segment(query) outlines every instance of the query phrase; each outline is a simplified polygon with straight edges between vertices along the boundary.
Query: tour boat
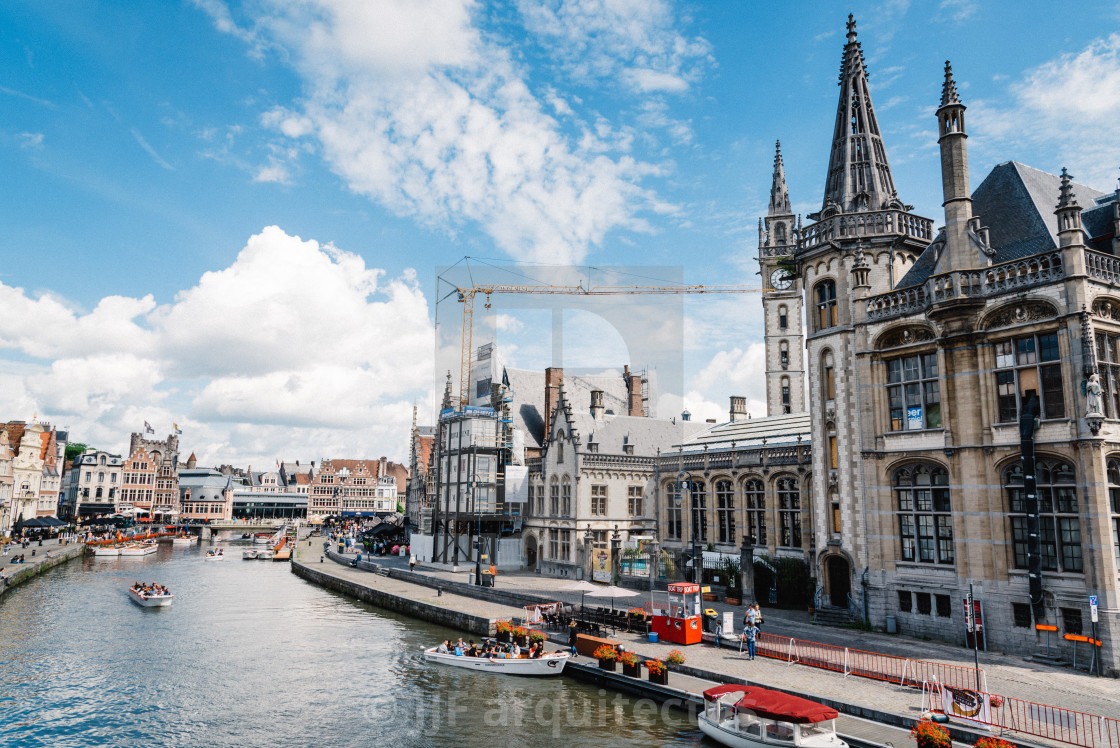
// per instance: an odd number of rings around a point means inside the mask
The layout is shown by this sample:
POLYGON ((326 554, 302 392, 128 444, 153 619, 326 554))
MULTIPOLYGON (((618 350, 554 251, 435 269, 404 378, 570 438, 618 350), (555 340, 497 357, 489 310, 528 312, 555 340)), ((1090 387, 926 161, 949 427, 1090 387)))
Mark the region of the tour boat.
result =
POLYGON ((258 558, 258 551, 250 549, 243 551, 242 556, 243 560, 254 560, 258 558))
POLYGON ((254 537, 254 543, 261 545, 270 545, 272 536, 271 534, 264 533, 258 534, 254 537))
POLYGON ((721 744, 735 748, 763 748, 801 746, 809 748, 847 748, 847 744, 835 734, 835 720, 838 716, 837 710, 813 701, 774 690, 753 686, 728 684, 710 688, 704 692, 705 708, 698 716, 699 729, 706 735, 721 744))
POLYGON ((160 594, 150 593, 129 588, 128 592, 130 597, 134 602, 143 607, 166 607, 171 605, 175 599, 173 593, 160 594))
POLYGON ((220 548, 218 549, 212 549, 206 552, 206 560, 224 560, 224 550, 220 548))
POLYGON ((270 550, 261 550, 257 552, 256 558, 259 560, 272 560, 275 554, 270 550))
POLYGON ((181 535, 173 538, 173 545, 177 546, 184 545, 190 545, 198 542, 199 537, 192 535, 181 535))
POLYGON ((561 674, 570 656, 568 652, 557 652, 544 655, 540 658, 532 659, 523 654, 518 658, 502 658, 459 656, 449 653, 441 653, 435 647, 424 650, 425 659, 447 665, 480 671, 504 674, 530 676, 553 676, 561 674))
POLYGON ((112 546, 98 546, 93 549, 94 556, 111 557, 119 556, 121 551, 120 547, 112 546))
POLYGON ((120 548, 119 555, 124 556, 144 556, 156 553, 158 550, 157 544, 147 543, 133 544, 126 545, 120 548))

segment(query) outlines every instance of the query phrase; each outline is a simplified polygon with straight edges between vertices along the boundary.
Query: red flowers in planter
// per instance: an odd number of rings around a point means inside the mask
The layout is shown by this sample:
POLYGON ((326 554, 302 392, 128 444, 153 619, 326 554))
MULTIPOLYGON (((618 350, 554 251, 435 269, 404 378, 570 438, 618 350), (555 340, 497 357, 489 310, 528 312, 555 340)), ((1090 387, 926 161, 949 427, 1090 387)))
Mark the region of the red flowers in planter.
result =
POLYGON ((665 663, 660 660, 645 660, 644 664, 649 672, 653 675, 662 675, 666 670, 665 663))
POLYGON ((618 655, 617 651, 614 647, 607 645, 601 645, 593 651, 593 657, 601 661, 614 661, 618 659, 618 655))
POLYGON ((916 724, 911 732, 911 737, 915 738, 919 748, 951 748, 951 740, 947 729, 927 719, 923 719, 916 724))
POLYGON ((686 659, 682 652, 679 650, 674 649, 669 652, 665 660, 670 664, 677 666, 685 664, 686 659))
POLYGON ((1013 744, 998 737, 986 737, 982 738, 974 744, 974 748, 1015 748, 1013 744))
POLYGON ((639 666, 640 660, 638 656, 631 652, 624 652, 620 658, 621 662, 628 667, 634 668, 639 666))

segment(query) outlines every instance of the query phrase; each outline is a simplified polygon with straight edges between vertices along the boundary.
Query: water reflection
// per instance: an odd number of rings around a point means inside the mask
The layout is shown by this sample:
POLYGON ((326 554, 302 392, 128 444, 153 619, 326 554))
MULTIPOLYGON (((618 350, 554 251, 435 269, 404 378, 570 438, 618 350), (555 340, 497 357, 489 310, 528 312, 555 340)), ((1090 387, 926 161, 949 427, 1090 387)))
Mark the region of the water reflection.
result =
POLYGON ((573 745, 696 745, 701 736, 684 714, 564 679, 532 680, 446 668, 421 660, 422 648, 458 633, 381 611, 312 586, 291 574, 286 563, 242 560, 236 543, 225 561, 205 561, 203 549, 161 547, 157 555, 132 558, 89 558, 67 564, 6 596, 0 612, 0 746, 164 745, 169 746, 356 746, 573 745), (166 609, 144 609, 130 603, 124 590, 135 581, 158 581, 176 593, 175 605, 166 609))

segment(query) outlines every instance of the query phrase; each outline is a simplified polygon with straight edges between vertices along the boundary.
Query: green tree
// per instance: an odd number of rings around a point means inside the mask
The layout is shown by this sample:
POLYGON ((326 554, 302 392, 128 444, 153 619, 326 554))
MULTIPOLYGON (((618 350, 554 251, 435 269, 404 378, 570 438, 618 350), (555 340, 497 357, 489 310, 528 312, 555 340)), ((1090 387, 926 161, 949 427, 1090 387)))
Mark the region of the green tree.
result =
POLYGON ((78 442, 73 442, 66 445, 64 460, 69 463, 71 461, 77 456, 81 454, 88 449, 88 445, 78 442))

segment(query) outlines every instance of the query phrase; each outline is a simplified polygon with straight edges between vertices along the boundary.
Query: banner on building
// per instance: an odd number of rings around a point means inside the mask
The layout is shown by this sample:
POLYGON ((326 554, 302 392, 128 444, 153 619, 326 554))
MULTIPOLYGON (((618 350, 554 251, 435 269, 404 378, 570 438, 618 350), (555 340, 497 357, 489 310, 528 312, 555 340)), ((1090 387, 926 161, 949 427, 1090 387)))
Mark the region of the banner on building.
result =
POLYGON ((612 583, 612 575, 611 552, 609 548, 595 548, 592 553, 592 581, 612 583))
POLYGON ((505 503, 526 503, 528 499, 528 492, 527 467, 522 465, 505 465, 505 503))

